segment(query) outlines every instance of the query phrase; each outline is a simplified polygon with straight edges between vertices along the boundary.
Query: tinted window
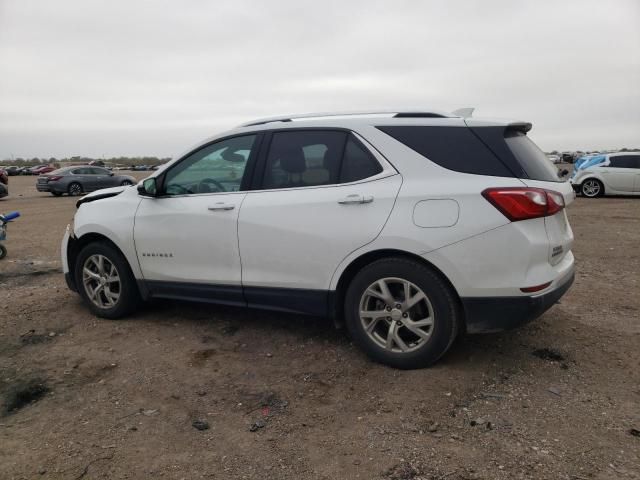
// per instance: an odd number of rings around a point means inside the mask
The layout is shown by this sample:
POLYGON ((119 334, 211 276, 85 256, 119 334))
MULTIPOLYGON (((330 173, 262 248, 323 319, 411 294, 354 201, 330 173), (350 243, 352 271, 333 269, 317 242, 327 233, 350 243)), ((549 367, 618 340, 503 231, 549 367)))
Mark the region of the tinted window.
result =
POLYGON ((78 175, 84 175, 89 174, 89 169, 87 168, 77 168, 72 171, 73 174, 78 175))
POLYGON ((610 167, 621 168, 640 168, 640 155, 626 155, 624 156, 618 156, 610 157, 610 167))
POLYGON ((367 178, 375 175, 381 172, 382 168, 380 165, 357 139, 353 135, 349 135, 346 146, 340 174, 340 183, 347 183, 367 178))
POLYGON ((527 173, 529 179, 542 181, 559 182, 563 181, 558 177, 558 169, 547 160, 546 156, 542 150, 522 132, 508 130, 505 135, 505 142, 512 153, 522 167, 527 173))
POLYGON ((311 131, 299 131, 277 132, 273 134, 266 162, 262 188, 268 189, 287 188, 333 184, 338 183, 341 159, 347 136, 346 132, 309 130, 311 131))
POLYGON ((90 174, 95 175, 106 175, 110 172, 108 170, 100 168, 94 167, 92 167, 88 169, 90 174))
POLYGON ((247 136, 235 137, 211 144, 193 153, 168 170, 164 183, 164 190, 166 194, 171 195, 205 193, 231 192, 240 190, 242 179, 250 156, 256 144, 256 134, 247 136))
POLYGON ((465 173, 494 176, 513 177, 514 175, 484 144, 469 128, 459 127, 408 126, 377 127, 389 135, 430 160, 443 167, 452 170, 465 173))

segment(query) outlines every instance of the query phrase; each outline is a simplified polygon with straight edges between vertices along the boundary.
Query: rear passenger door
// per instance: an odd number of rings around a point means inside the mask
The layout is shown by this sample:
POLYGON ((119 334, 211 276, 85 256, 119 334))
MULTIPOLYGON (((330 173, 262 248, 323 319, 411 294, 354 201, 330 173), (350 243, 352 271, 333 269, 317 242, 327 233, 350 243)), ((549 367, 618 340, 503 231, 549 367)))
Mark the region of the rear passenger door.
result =
POLYGON ((603 176, 608 187, 609 187, 619 192, 632 193, 634 190, 635 179, 637 171, 635 167, 636 163, 633 155, 623 155, 621 156, 611 156, 609 165, 604 167, 603 176))
POLYGON ((249 305, 325 315, 330 280, 340 262, 350 253, 375 239, 382 229, 391 211, 401 184, 401 177, 382 157, 372 152, 363 140, 351 132, 340 130, 299 129, 273 131, 265 141, 268 146, 261 156, 253 191, 248 192, 240 211, 238 229, 244 294, 249 305))
POLYGON ((108 170, 98 167, 92 167, 88 170, 90 170, 91 176, 92 190, 107 188, 114 186, 118 186, 113 182, 113 178, 108 170))

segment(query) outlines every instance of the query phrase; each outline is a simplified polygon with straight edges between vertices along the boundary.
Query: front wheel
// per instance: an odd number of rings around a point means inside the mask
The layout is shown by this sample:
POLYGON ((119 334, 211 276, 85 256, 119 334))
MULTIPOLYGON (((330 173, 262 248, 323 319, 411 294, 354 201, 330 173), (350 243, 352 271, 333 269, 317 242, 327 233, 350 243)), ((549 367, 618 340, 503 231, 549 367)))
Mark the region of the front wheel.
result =
POLYGON ((118 319, 132 312, 139 305, 140 297, 135 279, 125 258, 117 249, 108 243, 95 242, 87 245, 80 252, 76 260, 75 269, 75 278, 79 293, 91 311, 97 316, 110 319, 118 319))
POLYGON ((403 258, 390 258, 376 261, 363 268, 354 278, 348 288, 345 300, 345 318, 348 329, 353 339, 370 357, 379 362, 397 368, 408 369, 424 367, 436 362, 450 347, 457 335, 460 315, 456 297, 450 286, 434 270, 419 262, 403 258))
POLYGON ((581 192, 583 196, 590 198, 594 198, 603 195, 604 191, 604 185, 599 180, 595 179, 587 179, 582 183, 581 188, 581 192))
POLYGON ((120 185, 123 186, 127 186, 134 185, 132 184, 134 183, 129 180, 123 180, 120 185))
POLYGON ((2 244, 0 244, 0 260, 6 257, 7 253, 7 251, 6 247, 2 244))

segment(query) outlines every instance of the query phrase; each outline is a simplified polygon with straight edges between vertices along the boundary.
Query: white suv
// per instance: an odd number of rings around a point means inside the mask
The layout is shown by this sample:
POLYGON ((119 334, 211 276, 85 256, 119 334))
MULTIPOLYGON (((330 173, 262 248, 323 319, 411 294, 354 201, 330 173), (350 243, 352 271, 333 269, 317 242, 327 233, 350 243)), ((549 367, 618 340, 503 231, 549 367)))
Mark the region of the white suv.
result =
POLYGON ((575 191, 586 197, 592 198, 607 195, 640 195, 640 152, 621 153, 594 156, 575 169, 570 181, 575 191))
POLYGON ((374 359, 399 368, 415 368, 433 363, 445 353, 459 332, 492 332, 511 328, 540 316, 568 290, 574 278, 573 236, 564 208, 575 197, 570 184, 559 179, 555 168, 527 136, 530 123, 475 119, 439 112, 405 111, 389 113, 327 114, 281 117, 252 122, 205 141, 134 187, 118 187, 92 193, 79 200, 75 218, 62 243, 62 257, 67 285, 80 294, 92 312, 100 317, 119 318, 131 312, 143 300, 158 298, 184 299, 332 317, 347 327, 354 341, 374 359))

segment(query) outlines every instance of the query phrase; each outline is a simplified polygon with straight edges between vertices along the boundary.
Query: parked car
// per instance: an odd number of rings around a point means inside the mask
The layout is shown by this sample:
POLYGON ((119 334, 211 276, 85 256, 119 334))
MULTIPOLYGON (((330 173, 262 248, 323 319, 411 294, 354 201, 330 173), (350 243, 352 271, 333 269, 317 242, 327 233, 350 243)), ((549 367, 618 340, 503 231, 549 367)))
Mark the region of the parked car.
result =
POLYGON ((0 198, 5 197, 8 195, 8 174, 6 170, 2 169, 0 169, 0 198))
POLYGON ((53 167, 45 165, 41 165, 39 166, 33 167, 29 169, 30 175, 40 175, 45 174, 51 172, 55 170, 55 167, 53 167))
POLYGON ((121 318, 135 309, 141 299, 186 299, 332 317, 345 323, 355 342, 375 360, 400 368, 417 368, 433 363, 447 351, 459 332, 476 333, 510 329, 540 316, 568 290, 574 279, 573 234, 563 208, 575 198, 569 182, 559 181, 555 167, 526 135, 532 124, 465 118, 454 114, 412 111, 381 114, 292 116, 255 121, 209 139, 132 188, 111 188, 82 198, 62 243, 62 265, 68 286, 79 293, 92 313, 105 318, 121 318))
POLYGON ((90 161, 88 165, 93 166, 105 167, 105 165, 104 161, 100 160, 92 160, 94 161, 90 161))
POLYGON ((109 171, 101 167, 96 167, 88 166, 78 166, 66 167, 56 170, 44 175, 39 176, 36 185, 37 190, 41 192, 49 192, 55 196, 60 196, 65 193, 72 195, 78 195, 96 190, 117 186, 125 186, 132 185, 137 182, 134 177, 123 175, 116 175, 109 171))
POLYGON ((15 176, 20 174, 21 170, 21 168, 16 166, 10 166, 6 168, 6 171, 9 176, 15 176))
POLYGON ((576 160, 575 168, 570 180, 575 191, 589 198, 593 198, 605 195, 640 195, 640 153, 616 153, 583 157, 576 160))

